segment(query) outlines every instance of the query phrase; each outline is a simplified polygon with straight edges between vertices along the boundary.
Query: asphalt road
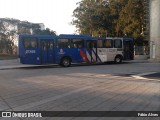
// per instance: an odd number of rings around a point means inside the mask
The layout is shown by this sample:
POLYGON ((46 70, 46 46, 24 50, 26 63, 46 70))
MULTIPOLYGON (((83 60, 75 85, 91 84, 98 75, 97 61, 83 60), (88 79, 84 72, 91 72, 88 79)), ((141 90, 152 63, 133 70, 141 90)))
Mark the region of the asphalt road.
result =
MULTIPOLYGON (((88 66, 86 65, 82 66, 80 65, 67 68, 63 68, 59 66, 41 67, 37 67, 16 69, 12 69, 0 70, 0 111, 160 111, 160 77, 148 78, 147 74, 148 75, 153 74, 157 74, 160 70, 160 64, 156 63, 126 63, 122 64, 114 64, 96 65, 88 66), (135 77, 140 75, 142 77, 135 77)), ((69 120, 110 120, 138 120, 142 118, 100 118, 97 117, 93 118, 41 118, 42 120, 62 120, 60 119, 69 120)), ((22 120, 23 118, 13 118, 10 120, 22 120)), ((143 118, 149 120, 153 119, 155 120, 160 118, 143 118)), ((33 120, 30 118, 25 118, 25 120, 33 120)), ((7 120, 10 118, 5 118, 7 120)))

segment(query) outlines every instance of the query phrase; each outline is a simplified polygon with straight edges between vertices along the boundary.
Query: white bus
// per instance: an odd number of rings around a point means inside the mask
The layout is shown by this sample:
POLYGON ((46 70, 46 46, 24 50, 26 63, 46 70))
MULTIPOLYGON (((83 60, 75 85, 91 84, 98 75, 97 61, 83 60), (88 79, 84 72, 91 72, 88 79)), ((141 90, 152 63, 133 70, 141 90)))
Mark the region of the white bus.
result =
POLYGON ((124 60, 133 60, 134 58, 134 46, 133 39, 131 38, 126 38, 112 37, 108 37, 106 38, 98 38, 97 45, 97 54, 99 58, 102 61, 100 62, 105 62, 114 61, 116 63, 120 63, 124 60))

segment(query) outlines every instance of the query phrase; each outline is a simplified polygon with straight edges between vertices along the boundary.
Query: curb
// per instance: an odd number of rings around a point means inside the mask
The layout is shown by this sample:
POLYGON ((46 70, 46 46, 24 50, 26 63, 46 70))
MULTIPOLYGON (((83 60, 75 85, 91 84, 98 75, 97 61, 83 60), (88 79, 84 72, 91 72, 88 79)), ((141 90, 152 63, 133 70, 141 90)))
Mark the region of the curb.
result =
POLYGON ((41 68, 46 67, 50 68, 48 67, 58 66, 54 64, 51 65, 18 65, 8 66, 4 66, 0 67, 0 70, 5 70, 14 69, 27 68, 34 68, 43 67, 41 68))

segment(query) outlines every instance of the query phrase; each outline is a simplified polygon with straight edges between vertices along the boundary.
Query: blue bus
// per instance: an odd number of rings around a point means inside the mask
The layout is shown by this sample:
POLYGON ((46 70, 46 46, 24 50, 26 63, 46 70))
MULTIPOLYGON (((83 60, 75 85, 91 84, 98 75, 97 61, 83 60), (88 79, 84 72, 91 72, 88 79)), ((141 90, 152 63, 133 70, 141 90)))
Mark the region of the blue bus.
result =
POLYGON ((20 62, 23 64, 32 64, 36 65, 49 64, 58 64, 65 67, 69 67, 72 63, 101 63, 110 61, 114 61, 117 63, 121 63, 123 59, 124 60, 131 60, 134 58, 133 55, 134 51, 133 46, 133 39, 131 38, 100 38, 92 37, 88 35, 61 35, 57 36, 45 35, 19 35, 19 52, 20 62))

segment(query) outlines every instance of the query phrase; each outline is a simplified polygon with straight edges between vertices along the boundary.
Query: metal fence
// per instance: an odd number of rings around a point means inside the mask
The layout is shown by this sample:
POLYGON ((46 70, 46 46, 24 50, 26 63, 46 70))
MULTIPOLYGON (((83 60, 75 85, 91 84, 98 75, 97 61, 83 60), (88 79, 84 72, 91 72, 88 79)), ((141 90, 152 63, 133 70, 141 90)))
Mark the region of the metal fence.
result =
POLYGON ((149 55, 149 46, 135 46, 135 55, 149 55))

